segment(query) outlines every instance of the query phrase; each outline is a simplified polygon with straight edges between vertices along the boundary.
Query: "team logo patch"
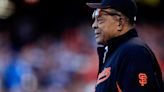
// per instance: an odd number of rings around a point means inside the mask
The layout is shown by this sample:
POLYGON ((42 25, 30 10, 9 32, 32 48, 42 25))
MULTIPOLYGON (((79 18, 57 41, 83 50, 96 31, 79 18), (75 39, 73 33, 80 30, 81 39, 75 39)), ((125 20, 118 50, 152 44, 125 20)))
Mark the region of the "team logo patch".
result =
POLYGON ((143 86, 145 86, 147 83, 147 75, 144 73, 139 73, 138 76, 140 85, 143 86))
POLYGON ((97 83, 97 85, 109 78, 111 69, 111 67, 107 67, 109 68, 105 68, 98 76, 97 83))

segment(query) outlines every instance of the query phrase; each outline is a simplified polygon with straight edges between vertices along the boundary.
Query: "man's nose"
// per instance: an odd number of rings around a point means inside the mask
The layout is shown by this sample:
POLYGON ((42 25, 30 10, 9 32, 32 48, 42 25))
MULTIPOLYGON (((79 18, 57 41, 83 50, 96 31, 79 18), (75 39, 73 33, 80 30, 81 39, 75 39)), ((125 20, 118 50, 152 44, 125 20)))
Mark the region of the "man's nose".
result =
POLYGON ((97 29, 98 28, 98 24, 97 24, 96 20, 95 20, 92 25, 93 30, 94 29, 97 29))

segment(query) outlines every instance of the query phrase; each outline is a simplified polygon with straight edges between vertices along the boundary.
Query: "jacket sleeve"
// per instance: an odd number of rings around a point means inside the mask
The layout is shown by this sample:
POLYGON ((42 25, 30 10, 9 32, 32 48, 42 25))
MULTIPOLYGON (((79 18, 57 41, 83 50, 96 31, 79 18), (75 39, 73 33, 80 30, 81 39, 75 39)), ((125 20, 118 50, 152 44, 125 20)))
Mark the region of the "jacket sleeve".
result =
POLYGON ((159 66, 157 66, 159 69, 155 69, 154 64, 158 65, 158 63, 153 54, 154 53, 150 53, 145 47, 137 46, 136 47, 130 48, 128 50, 125 54, 125 55, 122 61, 123 63, 121 64, 118 78, 118 83, 122 91, 123 92, 163 92, 159 89, 161 89, 161 86, 160 81, 162 81, 162 79, 159 79, 161 75, 161 72, 159 66))

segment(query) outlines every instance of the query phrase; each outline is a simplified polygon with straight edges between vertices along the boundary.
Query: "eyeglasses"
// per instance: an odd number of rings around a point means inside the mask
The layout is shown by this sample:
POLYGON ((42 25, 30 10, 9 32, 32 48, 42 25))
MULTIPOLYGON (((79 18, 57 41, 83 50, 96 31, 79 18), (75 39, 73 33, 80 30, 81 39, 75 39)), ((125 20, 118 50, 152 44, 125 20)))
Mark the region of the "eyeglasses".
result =
POLYGON ((102 9, 97 9, 93 12, 92 17, 92 19, 94 19, 100 16, 105 15, 116 16, 114 15, 118 16, 122 16, 120 14, 116 13, 117 12, 113 10, 109 11, 106 11, 102 9))

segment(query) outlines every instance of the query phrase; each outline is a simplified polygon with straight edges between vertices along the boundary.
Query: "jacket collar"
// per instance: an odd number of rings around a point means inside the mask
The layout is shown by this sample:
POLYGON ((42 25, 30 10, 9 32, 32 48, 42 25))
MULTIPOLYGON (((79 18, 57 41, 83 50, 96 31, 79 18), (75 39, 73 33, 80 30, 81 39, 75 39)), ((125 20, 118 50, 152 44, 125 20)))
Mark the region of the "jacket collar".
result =
POLYGON ((134 28, 130 30, 126 33, 122 35, 109 40, 109 42, 108 40, 106 46, 117 45, 122 43, 130 39, 130 38, 137 37, 138 37, 138 35, 136 29, 134 29, 134 28))
POLYGON ((105 51, 105 47, 109 47, 107 48, 112 52, 113 51, 121 44, 132 38, 137 37, 138 37, 138 35, 136 29, 134 29, 134 28, 130 30, 126 33, 118 37, 116 37, 106 42, 108 43, 104 46, 102 45, 97 47, 99 57, 101 54, 102 53, 106 52, 105 51))
MULTIPOLYGON (((99 59, 100 63, 99 62, 99 67, 100 69, 103 64, 103 61, 104 57, 105 47, 108 47, 109 52, 108 50, 107 55, 111 55, 118 47, 119 46, 123 43, 127 41, 132 38, 137 37, 138 37, 137 31, 134 29, 129 30, 127 33, 126 33, 118 37, 112 38, 114 39, 109 40, 105 46, 98 46, 97 50, 98 52, 99 59)), ((99 71, 100 73, 100 70, 99 71)))

